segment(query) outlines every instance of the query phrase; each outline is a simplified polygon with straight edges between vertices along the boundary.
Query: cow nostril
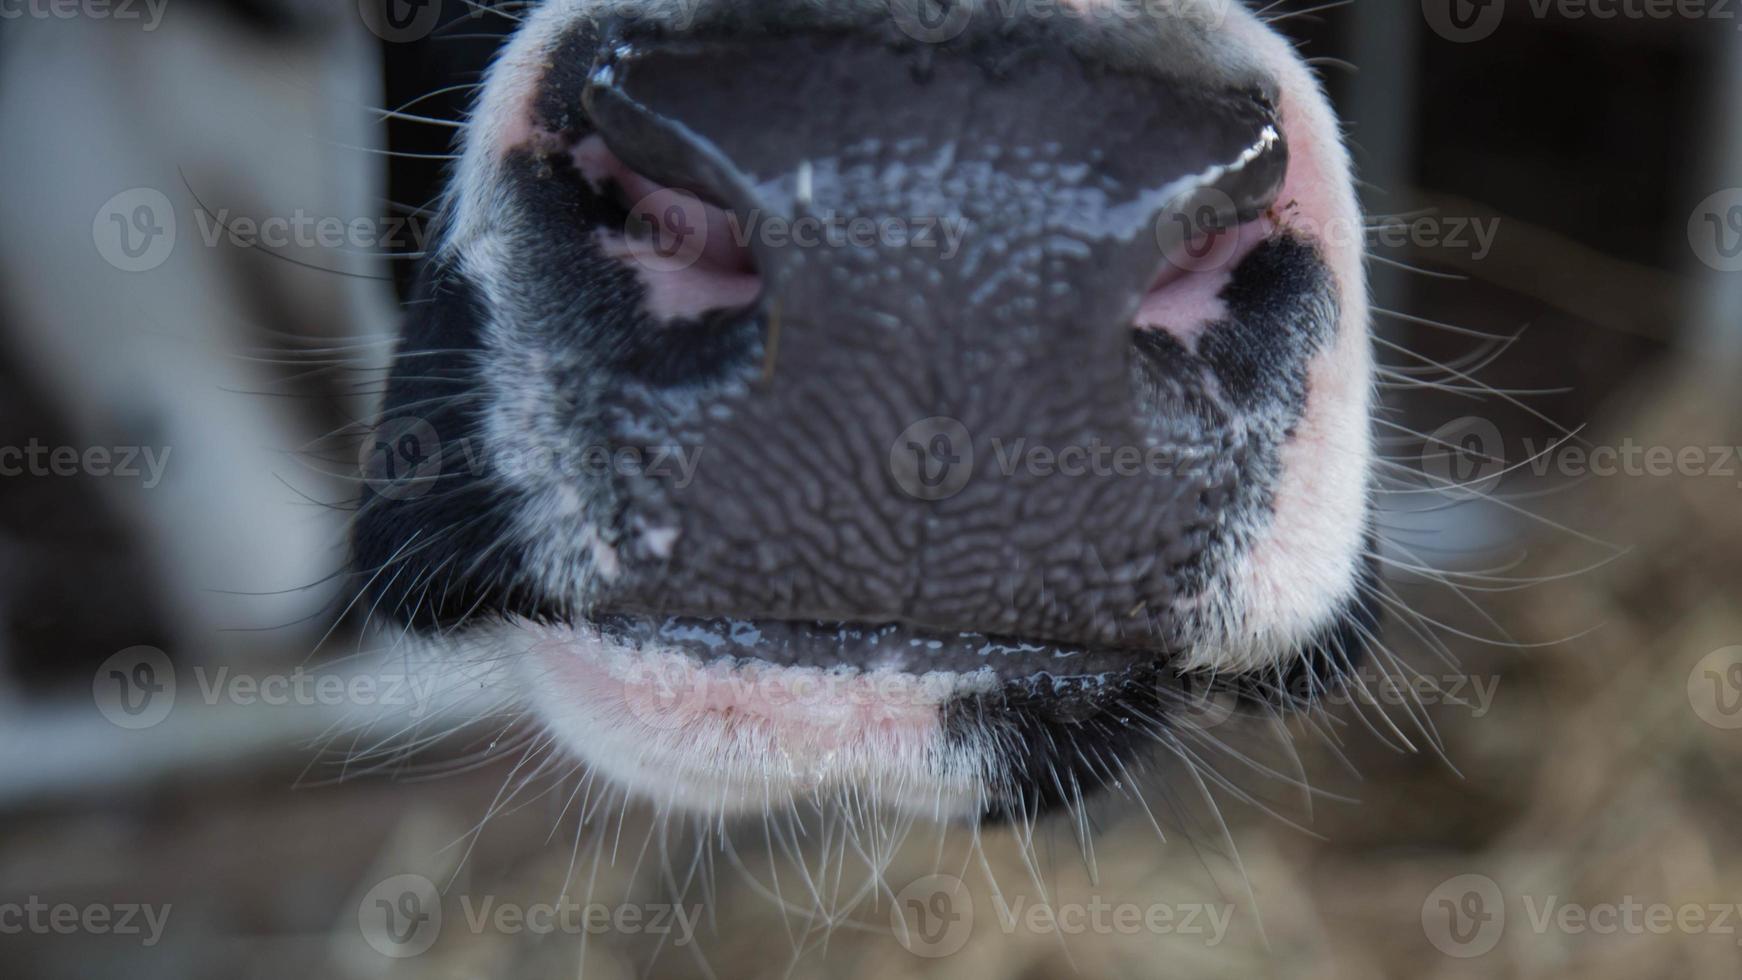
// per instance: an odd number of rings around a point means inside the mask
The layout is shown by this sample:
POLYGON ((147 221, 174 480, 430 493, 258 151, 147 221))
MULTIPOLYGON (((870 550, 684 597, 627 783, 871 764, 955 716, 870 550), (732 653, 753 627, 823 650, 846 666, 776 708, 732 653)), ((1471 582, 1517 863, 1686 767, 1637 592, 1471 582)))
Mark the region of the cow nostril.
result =
POLYGON ((1164 249, 1162 265, 1141 300, 1134 324, 1139 328, 1168 332, 1192 349, 1200 332, 1228 314, 1221 297, 1242 262, 1277 233, 1276 223, 1267 213, 1229 227, 1215 227, 1178 240, 1164 249))
POLYGON ((741 219, 697 190, 663 184, 630 168, 597 136, 590 136, 572 151, 575 164, 597 193, 613 196, 625 216, 623 227, 600 229, 600 245, 606 253, 627 265, 643 282, 648 313, 661 320, 692 319, 713 311, 746 308, 757 302, 763 283, 741 219))

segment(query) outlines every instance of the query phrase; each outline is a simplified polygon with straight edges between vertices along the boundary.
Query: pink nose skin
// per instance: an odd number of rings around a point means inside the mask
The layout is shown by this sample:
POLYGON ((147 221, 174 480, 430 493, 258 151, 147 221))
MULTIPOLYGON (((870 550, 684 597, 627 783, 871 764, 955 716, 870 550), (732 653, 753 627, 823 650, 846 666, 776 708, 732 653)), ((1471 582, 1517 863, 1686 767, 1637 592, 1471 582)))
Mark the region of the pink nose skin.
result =
POLYGON ((1140 329, 1158 330, 1174 336, 1188 351, 1197 352, 1197 340, 1206 327, 1227 318, 1229 312, 1221 294, 1228 288, 1240 263, 1277 232, 1277 223, 1266 213, 1231 230, 1212 231, 1183 244, 1179 253, 1169 257, 1141 303, 1134 324, 1140 329))
POLYGON ((599 237, 604 251, 636 272, 646 290, 646 310, 660 321, 694 317, 711 310, 746 307, 755 301, 763 287, 747 242, 745 225, 738 217, 688 191, 663 186, 627 168, 598 136, 590 136, 573 147, 572 157, 580 171, 600 194, 614 187, 630 214, 625 230, 603 229, 599 237))

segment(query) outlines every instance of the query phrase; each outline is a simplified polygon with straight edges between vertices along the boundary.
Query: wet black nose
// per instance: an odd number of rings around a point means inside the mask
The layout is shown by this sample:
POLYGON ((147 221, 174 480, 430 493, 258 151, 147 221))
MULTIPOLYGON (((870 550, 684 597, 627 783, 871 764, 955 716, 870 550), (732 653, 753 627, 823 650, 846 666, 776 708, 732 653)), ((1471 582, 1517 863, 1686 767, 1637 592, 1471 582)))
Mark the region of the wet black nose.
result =
POLYGON ((751 250, 763 290, 749 316, 762 337, 755 370, 705 392, 638 385, 621 395, 617 438, 659 436, 694 450, 698 462, 690 479, 633 478, 623 492, 627 523, 670 547, 635 549, 603 603, 615 610, 709 616, 871 621, 1100 643, 1152 641, 1120 625, 1174 599, 1213 530, 1238 456, 1202 418, 1166 397, 1168 366, 1146 359, 1134 337, 1132 316, 1164 261, 1171 228, 1230 226, 1270 204, 1287 164, 1271 106, 1252 92, 1209 90, 1165 77, 1101 70, 1058 48, 895 46, 847 35, 774 38, 607 42, 584 98, 598 133, 628 167, 659 184, 696 191, 731 215, 732 233, 751 250))

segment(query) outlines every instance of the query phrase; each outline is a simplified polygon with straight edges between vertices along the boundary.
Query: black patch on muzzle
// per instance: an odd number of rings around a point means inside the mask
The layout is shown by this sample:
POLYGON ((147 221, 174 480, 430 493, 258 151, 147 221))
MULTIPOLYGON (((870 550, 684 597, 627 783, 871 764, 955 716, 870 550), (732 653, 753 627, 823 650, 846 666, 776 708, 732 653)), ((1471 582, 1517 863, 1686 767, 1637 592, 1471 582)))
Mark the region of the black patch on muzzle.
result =
POLYGON ((478 357, 487 315, 477 288, 445 263, 431 263, 412 300, 381 413, 364 441, 362 460, 363 489, 353 530, 354 568, 370 613, 425 630, 451 626, 470 616, 514 614, 539 621, 555 617, 555 609, 541 594, 523 587, 522 548, 516 547, 515 516, 528 503, 489 474, 482 426, 485 388, 478 357))
MULTIPOLYGON (((1200 723, 1313 709, 1344 688, 1346 679, 1364 666, 1378 637, 1382 615, 1377 558, 1364 560, 1353 597, 1334 613, 1330 623, 1276 670, 1251 674, 1181 675, 1163 663, 1138 665, 1117 676, 1102 678, 1043 678, 1007 683, 991 694, 965 695, 942 707, 944 737, 953 748, 996 747, 987 779, 987 804, 981 816, 985 823, 1030 822, 1115 789, 1140 794, 1144 787, 1131 784, 1149 768, 1148 761, 1186 735, 1180 729, 1200 723)), ((1193 742, 1187 743, 1195 758, 1182 760, 1188 765, 1216 764, 1219 754, 1193 742)), ((1214 739, 1213 732, 1203 731, 1199 738, 1214 739)))

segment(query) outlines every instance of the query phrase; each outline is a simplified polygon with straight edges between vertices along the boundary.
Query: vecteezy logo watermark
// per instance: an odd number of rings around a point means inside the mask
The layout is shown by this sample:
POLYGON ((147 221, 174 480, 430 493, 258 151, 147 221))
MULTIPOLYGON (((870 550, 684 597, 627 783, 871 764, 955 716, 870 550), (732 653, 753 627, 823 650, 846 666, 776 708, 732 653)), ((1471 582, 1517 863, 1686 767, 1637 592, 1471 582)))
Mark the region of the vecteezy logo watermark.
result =
POLYGON ((1732 646, 1713 651, 1701 659, 1690 673, 1687 680, 1687 692, 1690 704, 1698 717, 1715 728, 1730 731, 1742 729, 1742 646, 1732 646))
POLYGON ((1433 488, 1455 498, 1474 498, 1490 493, 1503 477, 1506 469, 1504 442, 1496 425, 1488 419, 1471 416, 1454 420, 1438 428, 1425 442, 1422 450, 1421 465, 1433 488))
POLYGON ((1675 477, 1732 479, 1742 488, 1742 446, 1716 445, 1649 445, 1627 438, 1610 445, 1576 442, 1570 435, 1552 439, 1522 438, 1520 463, 1508 466, 1503 438, 1495 424, 1487 419, 1473 416, 1457 419, 1439 428, 1424 441, 1420 463, 1431 487, 1451 497, 1467 499, 1491 493, 1508 472, 1516 471, 1542 478, 1554 475, 1569 479, 1624 477, 1661 479, 1675 477))
POLYGON ((1396 215, 1375 215, 1370 217, 1371 224, 1364 227, 1365 241, 1369 250, 1410 248, 1419 251, 1435 251, 1465 255, 1473 261, 1482 261, 1491 254, 1500 230, 1502 218, 1459 215, 1426 214, 1410 216, 1396 215))
POLYGON ((82 19, 124 22, 143 21, 142 31, 152 32, 161 24, 168 0, 0 0, 0 21, 25 19, 42 20, 65 20, 82 19))
POLYGON ((1696 207, 1690 219, 1688 229, 1689 239, 1695 253, 1701 261, 1714 270, 1726 273, 1742 272, 1742 188, 1732 188, 1712 194, 1696 207))
POLYGON ((671 903, 617 904, 575 902, 565 897, 549 902, 521 903, 500 901, 491 895, 478 898, 462 894, 459 901, 466 926, 474 935, 489 932, 510 935, 528 934, 535 935, 648 935, 669 937, 672 946, 681 948, 693 941, 702 910, 700 905, 686 906, 671 903))
POLYGON ((1552 15, 1566 20, 1577 21, 1589 19, 1603 21, 1630 20, 1717 20, 1732 21, 1736 19, 1735 0, 1527 0, 1532 16, 1540 20, 1552 15))
POLYGON ((386 419, 361 444, 360 468, 365 483, 375 495, 389 500, 404 501, 418 498, 428 493, 442 474, 443 446, 434 428, 425 420, 412 415, 386 419))
POLYGON ((157 648, 142 645, 125 649, 108 658, 98 669, 93 679, 93 697, 100 713, 113 724, 124 729, 137 730, 153 727, 167 718, 175 703, 176 681, 174 668, 166 654, 157 648))
POLYGON ((1164 211, 1154 226, 1155 244, 1169 267, 1177 273, 1207 272, 1226 268, 1240 247, 1239 236, 1232 232, 1238 222, 1237 208, 1232 198, 1217 188, 1198 188, 1191 200, 1180 202, 1164 211))
MULTIPOLYGON (((225 242, 237 248, 316 249, 366 255, 402 251, 424 252, 430 236, 430 226, 418 217, 368 216, 345 218, 297 210, 289 214, 260 217, 233 214, 227 209, 210 210, 201 205, 193 212, 201 244, 214 248, 225 242)), ((143 272, 159 267, 170 257, 178 239, 178 219, 169 197, 152 188, 137 188, 115 195, 99 211, 93 223, 93 237, 100 255, 113 266, 127 272, 143 272)))
POLYGON ((1627 894, 1619 900, 1589 904, 1562 901, 1558 895, 1537 896, 1525 895, 1523 901, 1529 926, 1535 934, 1544 935, 1552 931, 1568 935, 1627 936, 1683 934, 1735 937, 1742 920, 1742 906, 1735 903, 1687 903, 1645 902, 1627 894))
POLYGON ((755 244, 778 249, 845 249, 900 248, 934 252, 945 261, 958 254, 969 227, 962 216, 886 216, 846 215, 832 209, 789 217, 754 208, 742 213, 712 208, 690 191, 662 187, 639 200, 629 210, 623 235, 628 258, 649 271, 667 273, 689 268, 701 260, 711 244, 730 245, 743 255, 755 244))
MULTIPOLYGON (((442 0, 359 0, 359 11, 366 27, 379 38, 390 43, 407 43, 424 39, 434 31, 440 22, 442 0)), ((487 3, 478 6, 488 7, 487 3)))
POLYGON ((694 266, 705 253, 710 233, 710 210, 694 193, 674 188, 661 188, 636 202, 629 210, 625 228, 625 239, 629 258, 637 265, 656 273, 678 272, 694 266))
POLYGON ((1642 901, 1629 893, 1618 900, 1593 903, 1570 902, 1555 894, 1518 896, 1525 917, 1508 919, 1508 899, 1494 879, 1478 874, 1466 874, 1449 879, 1430 891, 1422 907, 1422 925, 1427 938, 1441 953, 1458 958, 1477 958, 1495 949, 1510 925, 1522 925, 1539 937, 1548 934, 1610 936, 1670 935, 1674 934, 1737 937, 1742 918, 1742 905, 1731 903, 1679 903, 1642 901))
POLYGON ((1482 719, 1492 710, 1501 680, 1500 676, 1457 672, 1440 675, 1416 674, 1395 674, 1372 668, 1364 668, 1351 673, 1328 690, 1319 689, 1321 682, 1309 677, 1301 678, 1292 692, 1298 699, 1326 706, 1343 705, 1378 708, 1448 706, 1467 710, 1473 718, 1482 719))
POLYGON ((960 36, 972 20, 978 0, 886 0, 889 12, 896 25, 904 34, 923 43, 940 44, 960 36))
POLYGON ((1207 473, 1216 457, 1211 449, 1192 446, 1147 446, 1117 445, 1092 438, 1085 443, 1056 446, 1030 442, 1022 437, 1008 441, 994 437, 990 442, 996 471, 1005 478, 1023 475, 1038 477, 1131 477, 1148 476, 1182 478, 1207 473))
POLYGON ((1492 879, 1480 874, 1465 874, 1444 881, 1428 894, 1421 908, 1421 922, 1425 935, 1437 950, 1456 958, 1475 958, 1492 951, 1505 933, 1505 900, 1499 885, 1492 879))
POLYGON ((67 478, 82 476, 100 478, 143 479, 142 486, 149 491, 161 484, 172 447, 121 446, 48 446, 33 438, 22 446, 0 446, 0 477, 50 477, 67 478))
POLYGON ((397 668, 381 672, 360 672, 349 674, 312 671, 299 667, 285 673, 259 674, 236 672, 224 665, 212 670, 202 665, 192 671, 200 698, 207 705, 226 703, 242 706, 373 707, 404 709, 402 716, 415 721, 427 712, 437 693, 438 676, 432 672, 401 671, 397 668))
POLYGON ((124 272, 139 273, 156 269, 165 263, 173 252, 177 234, 176 214, 170 201, 161 191, 142 187, 123 191, 113 196, 99 208, 92 225, 93 240, 100 256, 113 267, 124 272))
POLYGON ((72 903, 49 903, 33 895, 24 901, 0 903, 0 935, 88 935, 138 936, 142 947, 154 947, 159 943, 173 907, 167 904, 160 905, 128 903, 76 905, 72 903))
MULTIPOLYGON (((227 666, 195 666, 193 673, 198 698, 206 705, 230 704, 242 706, 367 707, 402 709, 398 714, 412 720, 422 717, 437 698, 440 678, 435 672, 406 671, 395 663, 383 665, 384 670, 347 673, 323 672, 297 667, 287 672, 260 674, 235 671, 227 666)), ((129 729, 151 728, 167 719, 177 702, 178 682, 172 663, 161 650, 140 645, 117 653, 102 664, 93 679, 93 693, 100 712, 116 726, 129 729)))
POLYGON ((411 500, 429 493, 442 481, 466 475, 496 475, 522 482, 549 479, 568 481, 617 477, 666 481, 680 489, 690 486, 700 465, 703 447, 673 446, 648 446, 571 442, 509 443, 482 449, 469 437, 445 443, 431 423, 415 416, 396 416, 380 422, 359 444, 359 462, 364 481, 376 495, 393 500, 411 500))
POLYGON ((1421 0, 1423 13, 1430 28, 1442 38, 1457 43, 1470 43, 1486 39, 1495 33, 1505 15, 1504 0, 1421 0))
MULTIPOLYGON (((1432 214, 1369 215, 1359 220, 1327 219, 1295 211, 1285 219, 1288 229, 1332 248, 1356 245, 1368 251, 1403 249, 1466 257, 1471 261, 1483 261, 1492 253, 1500 233, 1502 218, 1495 216, 1432 214)), ((1187 199, 1167 208, 1157 217, 1153 237, 1165 263, 1164 270, 1179 275, 1226 270, 1254 244, 1240 233, 1240 217, 1231 196, 1214 188, 1199 188, 1187 199)))
POLYGON ((1001 930, 1008 936, 1022 930, 1035 934, 1084 935, 1180 935, 1201 937, 1206 946, 1215 947, 1223 941, 1232 918, 1232 904, 1184 903, 1148 903, 1110 902, 1098 895, 1082 902, 1032 902, 1020 895, 1008 897, 1002 893, 992 895, 992 905, 1001 930))
POLYGON ((382 881, 367 892, 358 906, 358 923, 367 944, 385 956, 400 959, 418 956, 429 950, 445 930, 462 925, 470 934, 533 935, 649 935, 666 937, 674 947, 685 947, 694 940, 702 907, 663 903, 628 904, 582 903, 563 897, 547 902, 522 903, 502 900, 494 896, 459 895, 457 901, 462 918, 456 919, 444 914, 444 898, 431 880, 421 875, 404 873, 382 881))
POLYGON ((890 910, 891 927, 897 940, 904 948, 918 956, 936 958, 953 955, 965 947, 971 937, 974 925, 974 906, 971 894, 962 879, 946 874, 934 874, 915 880, 899 891, 890 910))
MULTIPOLYGON (((1529 0, 1513 7, 1540 21, 1552 17, 1569 21, 1721 20, 1733 21, 1737 18, 1733 0, 1529 0)), ((1450 41, 1468 43, 1483 40, 1493 35, 1504 19, 1508 0, 1422 0, 1423 13, 1434 32, 1450 41)))
POLYGON ((897 486, 905 493, 919 500, 936 501, 950 498, 961 492, 973 476, 975 455, 972 439, 965 425, 956 419, 938 416, 920 420, 903 431, 891 445, 889 457, 890 472, 897 486))
POLYGON ((432 947, 440 936, 443 920, 440 892, 431 880, 421 875, 401 874, 387 879, 374 886, 363 897, 358 908, 358 924, 365 941, 378 952, 390 958, 408 958, 420 955, 432 947))
POLYGON ((1667 478, 1671 477, 1726 478, 1738 481, 1737 486, 1742 488, 1742 446, 1691 446, 1645 445, 1628 438, 1617 445, 1580 446, 1567 444, 1566 440, 1539 445, 1531 439, 1523 440, 1528 467, 1536 476, 1545 476, 1551 471, 1568 478, 1599 477, 1667 478))
POLYGON ((431 231, 428 223, 416 217, 361 217, 345 218, 329 215, 316 215, 299 209, 287 215, 272 215, 261 218, 248 215, 235 215, 225 208, 210 210, 202 206, 194 211, 201 242, 209 248, 226 241, 237 248, 351 250, 363 252, 388 252, 398 250, 425 252, 431 231))
MULTIPOLYGON (((649 728, 658 731, 672 731, 692 723, 697 714, 706 709, 719 692, 710 693, 710 688, 724 685, 712 685, 708 675, 691 667, 687 662, 656 658, 639 658, 629 664, 619 679, 624 705, 631 715, 649 728)), ((734 678, 726 683, 737 683, 734 678)))
POLYGON ((972 434, 960 420, 937 416, 910 425, 890 444, 889 469, 899 489, 919 500, 943 500, 962 492, 975 473, 978 462, 990 464, 978 469, 989 477, 1074 478, 1151 477, 1180 479, 1208 474, 1219 459, 1211 448, 1198 446, 1119 445, 1092 438, 1082 443, 1055 445, 1019 437, 1008 439, 993 437, 987 441, 992 456, 983 460, 977 457, 972 434))

